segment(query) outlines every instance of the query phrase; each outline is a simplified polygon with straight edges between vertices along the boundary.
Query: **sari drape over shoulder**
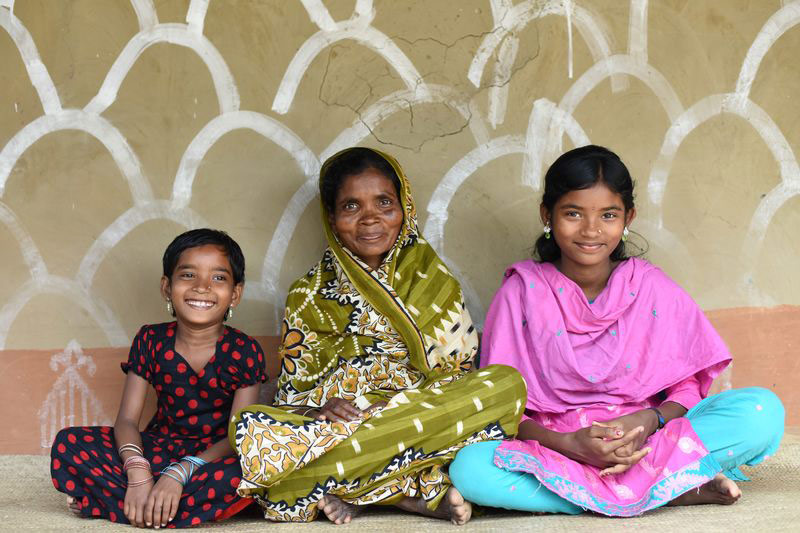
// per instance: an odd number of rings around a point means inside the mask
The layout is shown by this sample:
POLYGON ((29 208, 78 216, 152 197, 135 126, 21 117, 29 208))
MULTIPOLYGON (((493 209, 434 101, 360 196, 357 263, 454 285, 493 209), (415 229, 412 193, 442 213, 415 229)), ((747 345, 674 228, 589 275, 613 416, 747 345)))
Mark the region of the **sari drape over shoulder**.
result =
MULTIPOLYGON (((281 521, 311 521, 316 515, 318 501, 326 494, 333 494, 352 504, 395 503, 405 496, 423 498, 431 509, 436 508, 450 484, 443 468, 464 445, 483 440, 503 438, 516 432, 524 401, 524 384, 517 372, 502 366, 470 374, 479 342, 458 283, 430 245, 419 234, 409 184, 395 159, 375 150, 392 165, 400 179, 404 220, 396 242, 378 269, 372 269, 340 243, 331 229, 328 213, 323 203, 322 216, 328 247, 319 263, 290 287, 282 328, 282 364, 275 407, 251 406, 238 413, 232 421, 232 444, 240 455, 243 472, 238 494, 255 497, 269 519, 281 521), (364 410, 378 402, 388 402, 385 407, 368 412, 362 420, 340 423, 318 421, 293 413, 300 408, 320 407, 333 398, 344 398, 364 410)), ((326 178, 327 163, 321 170, 321 184, 326 178)))
MULTIPOLYGON (((635 258, 622 261, 613 272, 604 291, 590 304, 580 288, 551 264, 525 261, 511 265, 487 315, 480 363, 510 365, 519 370, 527 383, 526 417, 553 431, 569 432, 672 400, 689 409, 707 395, 713 380, 732 360, 724 343, 691 297, 654 265, 635 258)), ((720 466, 703 445, 687 418, 676 418, 647 439, 644 445, 653 451, 625 473, 600 477, 598 468, 578 463, 533 441, 510 441, 502 444, 495 452, 495 464, 501 468, 532 473, 545 487, 568 500, 587 509, 614 516, 632 516, 666 503, 684 492, 702 485, 720 471, 720 466)))

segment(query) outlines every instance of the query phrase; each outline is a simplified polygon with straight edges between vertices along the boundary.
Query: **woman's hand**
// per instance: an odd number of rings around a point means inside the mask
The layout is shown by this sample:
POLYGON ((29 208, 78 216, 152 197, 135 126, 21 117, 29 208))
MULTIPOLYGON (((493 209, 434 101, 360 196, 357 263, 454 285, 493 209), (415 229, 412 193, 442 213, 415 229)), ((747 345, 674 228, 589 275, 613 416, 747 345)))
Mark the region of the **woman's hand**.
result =
MULTIPOLYGON (((162 474, 157 482, 150 492, 144 511, 144 517, 145 523, 148 527, 152 526, 156 528, 162 527, 166 527, 171 520, 173 520, 177 512, 183 487, 178 481, 166 475, 162 474)), ((183 464, 188 473, 190 466, 184 462, 183 464)))
MULTIPOLYGON (((147 483, 132 487, 128 487, 125 494, 123 511, 130 523, 138 527, 145 527, 145 509, 149 495, 154 485, 152 479, 147 483)), ((134 482, 151 476, 150 472, 145 473, 143 469, 133 469, 128 472, 128 478, 129 482, 134 482)))
POLYGON ((650 448, 636 449, 627 455, 621 455, 616 452, 639 440, 646 429, 642 426, 638 426, 626 432, 619 427, 604 425, 596 422, 591 426, 564 435, 563 453, 569 457, 582 463, 602 468, 600 475, 617 474, 625 471, 635 464, 650 452, 650 448))
POLYGON ((371 414, 384 408, 388 403, 387 401, 379 401, 370 405, 365 411, 366 412, 371 414))
POLYGON ((339 398, 331 398, 320 409, 313 411, 307 415, 319 420, 328 420, 334 422, 345 422, 357 420, 364 417, 364 413, 349 401, 339 398))

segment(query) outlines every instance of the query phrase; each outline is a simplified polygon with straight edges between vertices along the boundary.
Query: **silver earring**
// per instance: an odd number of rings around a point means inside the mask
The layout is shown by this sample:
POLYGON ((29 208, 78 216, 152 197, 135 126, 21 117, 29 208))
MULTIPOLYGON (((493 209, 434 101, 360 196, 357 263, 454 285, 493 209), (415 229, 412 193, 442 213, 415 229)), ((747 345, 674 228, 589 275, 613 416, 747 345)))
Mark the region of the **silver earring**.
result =
POLYGON ((627 226, 625 226, 623 232, 621 241, 622 240, 623 242, 627 241, 629 235, 629 231, 627 226))
POLYGON ((548 221, 543 228, 545 238, 548 239, 552 238, 551 237, 551 227, 548 221))
POLYGON ((230 320, 233 316, 233 306, 229 306, 229 307, 225 314, 225 320, 230 320))
POLYGON ((168 314, 174 317, 175 315, 174 309, 172 304, 171 299, 167 299, 166 304, 166 309, 168 314))

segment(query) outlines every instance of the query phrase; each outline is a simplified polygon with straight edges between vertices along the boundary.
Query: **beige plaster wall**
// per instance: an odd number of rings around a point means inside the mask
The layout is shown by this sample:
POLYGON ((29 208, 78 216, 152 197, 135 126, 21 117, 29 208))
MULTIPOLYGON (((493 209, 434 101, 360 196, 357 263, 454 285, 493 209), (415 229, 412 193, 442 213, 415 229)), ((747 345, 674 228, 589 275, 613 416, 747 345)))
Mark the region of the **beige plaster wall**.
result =
MULTIPOLYGON (((648 256, 691 292, 705 310, 800 305, 800 171, 798 161, 800 110, 800 2, 783 0, 565 0, 512 2, 508 0, 212 0, 0 0, 0 356, 41 349, 57 355, 74 339, 74 347, 124 347, 141 324, 168 319, 157 291, 162 250, 183 228, 209 225, 229 231, 242 245, 248 262, 245 300, 232 323, 254 335, 275 335, 287 285, 317 260, 323 248, 314 182, 320 161, 340 148, 357 144, 379 147, 396 155, 411 176, 423 231, 461 278, 473 316, 480 324, 506 264, 527 256, 540 227, 537 207, 543 170, 561 151, 590 142, 608 146, 624 157, 637 181, 639 216, 633 226, 649 243, 648 256)), ((90 399, 94 390, 85 384, 85 366, 52 364, 53 375, 17 373, 15 387, 34 381, 52 384, 70 368, 90 399)), ((731 330, 747 333, 748 321, 731 330)))

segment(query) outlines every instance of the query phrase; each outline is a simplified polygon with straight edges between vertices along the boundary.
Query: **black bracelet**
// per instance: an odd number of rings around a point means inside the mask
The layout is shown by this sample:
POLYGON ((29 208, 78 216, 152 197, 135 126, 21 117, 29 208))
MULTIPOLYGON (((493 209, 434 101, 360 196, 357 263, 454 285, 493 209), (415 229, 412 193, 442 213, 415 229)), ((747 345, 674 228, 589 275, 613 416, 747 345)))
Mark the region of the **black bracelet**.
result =
POLYGON ((658 425, 657 430, 658 430, 662 429, 665 425, 666 421, 659 409, 654 407, 649 408, 649 409, 655 412, 657 416, 658 420, 658 425))

